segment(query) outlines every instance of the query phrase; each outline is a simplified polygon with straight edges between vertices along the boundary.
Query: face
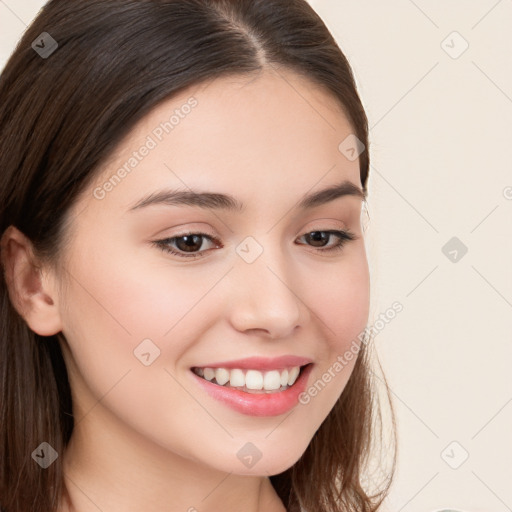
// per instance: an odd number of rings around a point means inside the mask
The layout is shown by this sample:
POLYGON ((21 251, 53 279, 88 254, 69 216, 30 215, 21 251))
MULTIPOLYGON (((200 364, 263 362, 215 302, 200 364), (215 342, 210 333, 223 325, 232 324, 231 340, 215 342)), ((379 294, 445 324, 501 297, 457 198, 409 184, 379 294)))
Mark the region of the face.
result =
POLYGON ((279 474, 297 461, 343 391, 355 363, 355 357, 340 369, 336 364, 367 324, 369 300, 369 275, 361 223, 362 199, 353 190, 360 189, 359 160, 347 159, 338 147, 354 131, 335 100, 320 88, 291 73, 267 71, 256 77, 229 77, 188 89, 154 109, 126 138, 70 212, 72 241, 62 254, 66 272, 58 302, 64 338, 62 345, 70 379, 76 417, 91 413, 97 431, 108 428, 119 436, 137 435, 160 450, 218 470, 249 475, 279 474), (143 201, 165 190, 229 195, 238 207, 228 207, 228 201, 210 196, 193 200, 143 201), (353 193, 306 205, 302 204, 304 197, 347 181, 353 193), (293 367, 304 367, 294 384, 288 387, 293 378, 293 367), (235 390, 219 385, 228 378, 235 390), (248 461, 253 456, 262 457, 255 465, 248 461), (316 384, 316 396, 308 392, 316 384))

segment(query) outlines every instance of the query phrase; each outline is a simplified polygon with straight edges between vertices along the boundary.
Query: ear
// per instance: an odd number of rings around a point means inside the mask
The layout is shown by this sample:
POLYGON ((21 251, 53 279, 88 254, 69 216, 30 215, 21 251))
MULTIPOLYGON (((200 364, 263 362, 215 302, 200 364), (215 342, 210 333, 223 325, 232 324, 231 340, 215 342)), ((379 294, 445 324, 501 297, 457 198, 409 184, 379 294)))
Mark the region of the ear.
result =
POLYGON ((10 300, 17 311, 24 319, 32 331, 42 336, 50 336, 56 334, 62 330, 62 325, 59 311, 57 307, 57 301, 55 279, 52 273, 43 271, 39 263, 34 256, 32 244, 28 238, 11 224, 5 231, 0 241, 0 254, 5 280, 9 293, 10 300))

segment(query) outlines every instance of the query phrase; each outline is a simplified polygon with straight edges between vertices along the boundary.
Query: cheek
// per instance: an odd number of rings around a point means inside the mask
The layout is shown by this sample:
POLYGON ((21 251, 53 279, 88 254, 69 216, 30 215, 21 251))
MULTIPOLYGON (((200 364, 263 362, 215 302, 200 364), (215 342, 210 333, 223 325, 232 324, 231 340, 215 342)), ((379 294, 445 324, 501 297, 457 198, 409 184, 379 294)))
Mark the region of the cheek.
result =
POLYGON ((370 282, 368 266, 364 251, 353 252, 348 259, 333 267, 332 271, 319 272, 315 279, 315 284, 311 289, 311 294, 308 299, 310 305, 316 305, 314 312, 323 321, 319 324, 324 328, 325 336, 330 342, 331 359, 333 351, 339 353, 344 352, 351 343, 366 327, 369 313, 370 293, 370 282))
POLYGON ((339 264, 334 265, 332 271, 319 273, 308 297, 309 303, 318 305, 313 310, 318 319, 322 337, 327 342, 319 346, 319 359, 318 364, 310 379, 308 388, 300 401, 311 414, 306 419, 314 427, 319 418, 325 418, 341 395, 352 372, 358 356, 360 341, 359 336, 365 330, 368 321, 370 294, 370 280, 368 266, 364 251, 357 250, 339 264))
MULTIPOLYGON (((96 400, 103 395, 122 377, 121 389, 131 389, 127 393, 132 403, 147 404, 148 397, 140 394, 142 388, 135 386, 132 390, 130 382, 144 382, 153 387, 153 403, 168 402, 171 395, 176 399, 184 393, 168 372, 174 375, 181 357, 189 350, 202 331, 208 327, 210 318, 215 319, 208 293, 225 272, 224 268, 214 273, 196 269, 173 268, 158 258, 144 258, 135 251, 115 252, 115 247, 102 253, 91 245, 88 251, 83 251, 73 262, 70 271, 75 278, 65 298, 67 306, 63 319, 64 327, 63 332, 71 348, 73 363, 81 375, 77 381, 78 390, 89 387, 96 400), (147 367, 138 357, 149 351, 151 362, 147 367)), ((124 399, 120 399, 116 406, 123 407, 124 399)), ((80 395, 89 399, 86 391, 80 395)))
MULTIPOLYGON (((191 420, 204 412, 176 380, 175 363, 187 348, 188 339, 183 334, 182 325, 191 326, 186 315, 206 292, 191 285, 189 280, 162 282, 163 272, 156 272, 132 265, 130 273, 126 272, 125 262, 113 258, 98 265, 79 265, 76 261, 72 270, 75 279, 64 297, 68 305, 63 320, 64 326, 63 333, 70 347, 72 358, 65 360, 70 374, 75 415, 93 418, 87 411, 94 411, 98 415, 102 414, 96 406, 100 400, 104 409, 108 409, 117 419, 158 444, 163 443, 177 453, 184 450, 191 420), (161 352, 147 367, 134 355, 134 350, 147 338, 153 341, 161 352), (175 334, 164 335, 176 325, 175 334)), ((154 350, 150 345, 149 351, 152 360, 154 350)))
POLYGON ((101 396, 123 375, 129 370, 141 371, 162 365, 165 357, 157 358, 150 367, 144 366, 133 352, 146 338, 152 340, 162 356, 169 356, 166 361, 172 371, 172 364, 186 348, 179 340, 179 336, 173 337, 173 328, 177 333, 187 315, 200 300, 206 291, 179 272, 170 273, 159 263, 159 269, 146 262, 136 251, 117 251, 113 243, 104 251, 90 243, 85 250, 77 251, 69 264, 69 270, 73 278, 62 299, 67 307, 62 308, 63 332, 70 346, 74 362, 82 375, 87 376, 88 382, 96 395, 101 396))
POLYGON ((191 269, 166 263, 164 258, 154 249, 156 256, 151 257, 136 250, 115 253, 116 248, 112 247, 107 257, 86 264, 84 260, 76 264, 73 272, 81 284, 86 283, 86 293, 76 286, 74 301, 78 301, 83 307, 81 314, 94 318, 111 334, 128 335, 132 341, 146 338, 167 339, 172 337, 172 332, 180 329, 183 324, 190 322, 190 316, 195 314, 199 304, 223 273, 213 274, 197 267, 191 269))

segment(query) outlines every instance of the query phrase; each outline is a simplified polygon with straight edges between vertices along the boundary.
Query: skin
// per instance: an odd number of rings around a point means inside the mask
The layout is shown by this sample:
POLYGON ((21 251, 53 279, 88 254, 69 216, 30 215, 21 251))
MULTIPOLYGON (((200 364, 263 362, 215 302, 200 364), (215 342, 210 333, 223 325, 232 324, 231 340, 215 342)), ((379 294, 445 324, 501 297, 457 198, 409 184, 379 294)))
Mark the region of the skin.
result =
MULTIPOLYGON (((12 300, 32 330, 46 336, 59 333, 70 380, 76 426, 69 447, 62 456, 70 500, 62 503, 60 511, 216 511, 279 512, 286 511, 267 478, 295 464, 343 391, 355 363, 355 358, 306 405, 297 404, 291 413, 270 417, 253 417, 231 410, 205 393, 195 381, 189 368, 220 360, 291 354, 309 357, 315 362, 308 386, 320 378, 367 325, 369 304, 369 274, 361 222, 362 199, 348 195, 305 212, 292 209, 302 196, 348 179, 360 188, 359 160, 349 161, 337 147, 353 130, 336 100, 324 90, 289 71, 266 70, 255 76, 221 78, 189 89, 156 107, 126 138, 70 211, 72 242, 62 250, 59 268, 34 268, 30 242, 15 228, 8 228, 2 240, 6 274, 12 300), (244 213, 204 210, 194 206, 152 206, 128 213, 129 208, 147 194, 166 187, 232 194, 246 205, 244 213), (193 95, 199 104, 101 201, 92 192, 110 178, 145 141, 149 133, 193 95), (152 241, 204 230, 221 241, 221 247, 205 238, 199 250, 204 256, 194 259, 171 255, 152 245, 152 241), (348 230, 356 236, 339 251, 321 253, 322 243, 315 244, 303 234, 330 229, 348 230), (146 367, 134 355, 133 350, 147 337, 160 348, 160 356, 146 367), (262 255, 249 265, 234 250, 249 235, 263 247, 262 255), (242 464, 235 454, 249 441, 262 452, 262 458, 251 469, 242 464)), ((323 245, 333 247, 339 239, 332 235, 323 245)))

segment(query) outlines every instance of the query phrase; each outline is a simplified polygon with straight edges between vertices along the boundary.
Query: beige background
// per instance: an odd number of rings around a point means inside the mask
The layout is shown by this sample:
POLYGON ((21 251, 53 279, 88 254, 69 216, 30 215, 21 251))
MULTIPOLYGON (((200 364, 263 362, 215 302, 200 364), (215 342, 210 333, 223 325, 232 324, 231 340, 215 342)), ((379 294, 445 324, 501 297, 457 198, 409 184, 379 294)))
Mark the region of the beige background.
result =
MULTIPOLYGON (((503 512, 512 510, 512 383, 510 368, 512 356, 512 165, 510 155, 512 131, 512 0, 445 1, 407 0, 311 0, 352 64, 371 126, 370 224, 368 242, 373 288, 372 319, 389 308, 397 300, 405 308, 376 335, 377 349, 392 390, 398 418, 399 440, 398 472, 386 507, 392 512, 428 512, 451 508, 468 512, 503 512), (442 248, 455 236, 455 245, 442 248), (462 256, 461 243, 468 249, 462 256)), ((0 70, 23 32, 44 2, 35 0, 0 0, 0 70)))

